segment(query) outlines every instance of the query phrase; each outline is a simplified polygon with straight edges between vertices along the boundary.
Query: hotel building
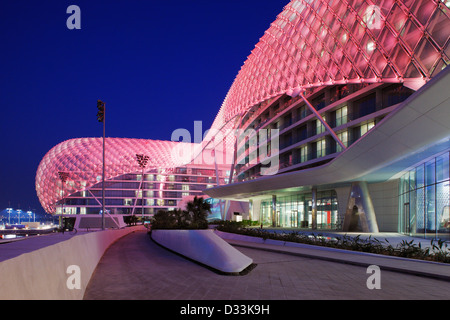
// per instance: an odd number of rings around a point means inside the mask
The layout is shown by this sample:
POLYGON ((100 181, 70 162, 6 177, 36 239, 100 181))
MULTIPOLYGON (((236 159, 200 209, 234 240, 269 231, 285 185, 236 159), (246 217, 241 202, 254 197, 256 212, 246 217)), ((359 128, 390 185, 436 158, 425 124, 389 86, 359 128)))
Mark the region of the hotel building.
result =
POLYGON ((251 132, 235 140, 236 156, 232 165, 233 175, 228 185, 211 188, 205 191, 211 197, 232 200, 248 201, 250 205, 249 216, 267 226, 327 230, 374 232, 383 231, 399 232, 419 236, 449 238, 449 189, 450 107, 449 93, 450 71, 446 67, 450 62, 450 3, 445 1, 322 1, 291 1, 267 30, 241 69, 227 96, 215 125, 219 127, 230 120, 242 132, 251 132), (261 143, 269 146, 271 159, 278 161, 279 165, 273 174, 262 173, 268 158, 257 151, 261 143))
MULTIPOLYGON (((222 204, 222 218, 233 219, 233 212, 244 212, 244 217, 271 227, 370 232, 399 232, 416 236, 448 238, 450 233, 449 217, 450 71, 447 66, 450 62, 450 2, 435 0, 372 1, 330 0, 295 0, 288 3, 259 41, 240 70, 223 103, 209 133, 198 147, 199 152, 185 164, 191 166, 206 149, 233 155, 230 161, 220 163, 222 171, 215 170, 218 163, 209 166, 209 175, 193 175, 192 188, 197 185, 200 190, 189 189, 190 194, 202 192, 222 204), (230 210, 230 203, 246 203, 249 210, 230 210)), ((183 181, 175 181, 185 176, 175 168, 184 168, 173 159, 171 163, 154 161, 142 180, 137 164, 124 171, 108 173, 108 185, 126 185, 129 177, 134 185, 123 189, 111 205, 119 213, 139 212, 142 185, 144 185, 145 210, 150 214, 157 208, 175 206, 184 190, 161 189, 160 178, 173 179, 173 188, 183 188, 183 181)), ((64 171, 61 165, 47 166, 43 172, 38 169, 37 190, 44 207, 57 211, 62 202, 84 213, 99 205, 95 169, 84 175, 81 183, 65 193, 58 179, 58 171, 64 171), (39 184, 47 176, 52 176, 52 184, 39 184), (91 197, 83 205, 83 193, 91 197)), ((77 160, 70 172, 75 173, 87 158, 78 147, 69 155, 77 160)), ((158 142, 157 152, 168 152, 177 142, 158 142)), ((127 155, 118 147, 116 159, 130 157, 137 149, 127 155)), ((46 161, 53 162, 57 155, 49 154, 46 161)), ((61 163, 69 164, 67 159, 60 157, 61 163)), ((202 169, 194 166, 195 173, 202 169)), ((127 160, 131 167, 134 160, 127 160)))

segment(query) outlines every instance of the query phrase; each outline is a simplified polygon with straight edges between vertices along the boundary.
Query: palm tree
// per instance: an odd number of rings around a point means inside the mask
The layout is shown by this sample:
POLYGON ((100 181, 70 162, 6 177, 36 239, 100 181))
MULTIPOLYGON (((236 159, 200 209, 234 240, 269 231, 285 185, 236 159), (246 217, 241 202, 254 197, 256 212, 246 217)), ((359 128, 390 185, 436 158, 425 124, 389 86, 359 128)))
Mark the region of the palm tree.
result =
POLYGON ((202 197, 198 198, 196 195, 193 200, 193 201, 188 202, 187 207, 186 205, 186 210, 191 217, 192 219, 192 224, 199 228, 206 228, 207 226, 207 216, 211 213, 211 209, 210 204, 205 201, 202 197))

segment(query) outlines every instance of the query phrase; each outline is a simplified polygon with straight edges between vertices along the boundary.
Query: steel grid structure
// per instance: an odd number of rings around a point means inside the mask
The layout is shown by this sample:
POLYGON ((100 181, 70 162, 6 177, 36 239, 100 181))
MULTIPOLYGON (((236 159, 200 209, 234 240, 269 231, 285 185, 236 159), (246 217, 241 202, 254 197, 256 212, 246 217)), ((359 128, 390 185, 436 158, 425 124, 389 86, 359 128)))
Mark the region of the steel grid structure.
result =
MULTIPOLYGON (((287 5, 258 42, 239 72, 226 97, 212 126, 212 132, 221 131, 230 133, 230 124, 235 117, 243 115, 259 104, 284 94, 295 96, 309 88, 356 83, 401 83, 416 90, 450 63, 450 13, 448 1, 430 0, 388 0, 382 1, 360 0, 320 0, 316 1, 294 0, 287 5)), ((234 142, 231 136, 225 140, 226 148, 232 148, 234 142)), ((213 135, 209 135, 205 140, 209 142, 213 135)))
MULTIPOLYGON (((36 176, 36 189, 39 200, 46 212, 55 213, 57 203, 62 199, 76 192, 88 190, 93 186, 101 183, 102 173, 102 138, 79 138, 62 142, 50 150, 43 158, 38 168, 36 176), (66 178, 63 182, 59 177, 62 172, 66 178)), ((177 142, 119 138, 106 138, 106 146, 108 151, 106 154, 105 181, 129 173, 142 173, 143 169, 136 159, 136 154, 148 154, 148 161, 146 165, 146 171, 154 169, 162 169, 166 172, 170 172, 179 167, 186 166, 185 158, 177 156, 177 149, 182 143, 177 142)), ((191 144, 182 144, 189 148, 191 144)), ((209 165, 213 170, 215 166, 209 165)))

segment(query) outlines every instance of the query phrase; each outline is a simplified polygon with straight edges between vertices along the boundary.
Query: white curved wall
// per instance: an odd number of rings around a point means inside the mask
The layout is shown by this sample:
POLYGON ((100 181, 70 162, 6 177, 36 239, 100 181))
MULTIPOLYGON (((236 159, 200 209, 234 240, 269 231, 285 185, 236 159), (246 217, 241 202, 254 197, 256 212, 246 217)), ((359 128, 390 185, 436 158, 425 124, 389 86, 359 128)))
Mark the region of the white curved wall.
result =
POLYGON ((216 235, 212 229, 205 230, 152 230, 152 239, 162 246, 198 262, 225 273, 238 273, 242 271, 252 264, 253 260, 246 256, 216 235))
MULTIPOLYGON (((0 262, 0 289, 0 300, 74 300, 83 299, 85 290, 98 263, 108 247, 123 236, 142 228, 142 226, 113 230, 109 230, 87 233, 74 236, 67 240, 0 262), (80 271, 80 289, 70 289, 67 285, 68 278, 75 273, 67 273, 68 267, 73 265, 78 266, 80 271)), ((22 241, 34 241, 31 239, 22 241)))

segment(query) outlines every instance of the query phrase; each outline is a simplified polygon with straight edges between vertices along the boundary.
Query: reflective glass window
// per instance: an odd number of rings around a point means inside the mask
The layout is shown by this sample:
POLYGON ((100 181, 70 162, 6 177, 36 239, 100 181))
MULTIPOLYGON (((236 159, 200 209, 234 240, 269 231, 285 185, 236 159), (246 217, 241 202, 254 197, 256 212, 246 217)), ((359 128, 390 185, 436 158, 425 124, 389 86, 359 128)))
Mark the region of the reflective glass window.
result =
POLYGON ((446 153, 436 158, 436 180, 437 182, 441 182, 449 179, 449 153, 446 153))

